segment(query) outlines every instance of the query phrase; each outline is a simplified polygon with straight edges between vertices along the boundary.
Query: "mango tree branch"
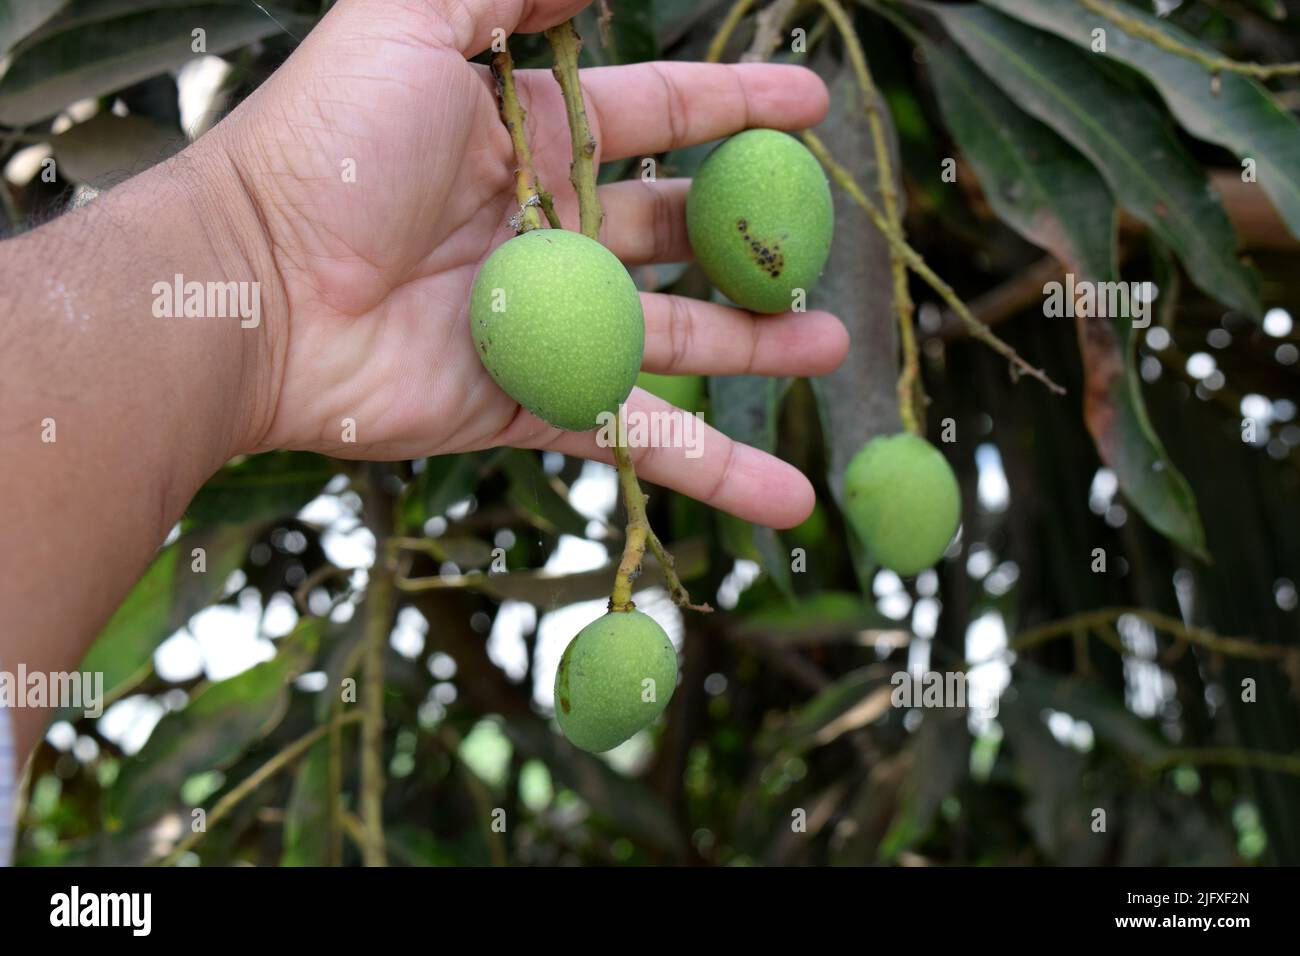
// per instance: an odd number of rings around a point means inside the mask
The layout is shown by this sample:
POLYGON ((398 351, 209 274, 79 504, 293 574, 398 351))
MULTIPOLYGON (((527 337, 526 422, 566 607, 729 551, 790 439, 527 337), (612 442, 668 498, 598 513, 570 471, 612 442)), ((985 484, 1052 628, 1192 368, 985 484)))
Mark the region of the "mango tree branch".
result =
POLYGON ((598 240, 603 214, 596 190, 595 162, 596 142, 590 131, 579 77, 578 60, 582 42, 573 22, 569 20, 546 31, 546 36, 552 48, 555 59, 552 71, 561 89, 570 127, 572 154, 570 179, 578 198, 580 211, 580 231, 590 238, 598 240))
POLYGON ((921 256, 874 205, 846 169, 832 157, 822 141, 812 131, 804 131, 802 138, 840 187, 865 211, 893 248, 897 249, 908 266, 942 298, 967 328, 971 335, 1005 358, 1019 372, 1037 379, 1055 394, 1065 394, 1065 389, 1054 382, 1045 372, 1030 365, 1015 350, 1000 339, 975 317, 947 283, 932 270, 921 256))
MULTIPOLYGON (((857 81, 873 142, 879 191, 887 220, 901 238, 904 234, 888 140, 879 109, 880 97, 852 22, 838 0, 818 0, 841 36, 857 81)), ((900 333, 902 365, 897 385, 900 416, 907 431, 920 435, 925 400, 920 377, 919 356, 913 323, 914 305, 910 294, 906 261, 898 247, 890 243, 890 257, 894 291, 894 301, 900 333)))
MULTIPOLYGON (((590 130, 578 70, 578 57, 582 42, 571 20, 545 32, 556 58, 552 71, 561 89, 571 135, 572 152, 571 179, 579 202, 581 233, 596 241, 603 217, 596 186, 595 163, 596 142, 590 130)), ((620 426, 617 430, 613 451, 619 482, 628 516, 625 545, 610 598, 610 611, 631 611, 635 606, 631 598, 633 582, 639 573, 648 541, 653 540, 671 596, 682 607, 691 607, 688 593, 676 575, 671 558, 650 529, 645 509, 646 497, 639 484, 626 440, 625 428, 621 427, 623 411, 619 408, 620 426)))
POLYGON ((539 207, 545 211, 552 228, 561 228, 555 213, 553 201, 537 180, 525 128, 526 112, 521 105, 514 77, 513 61, 508 48, 494 54, 491 60, 491 69, 496 85, 500 117, 510 136, 516 158, 515 185, 516 197, 519 207, 517 232, 522 233, 541 226, 539 207))

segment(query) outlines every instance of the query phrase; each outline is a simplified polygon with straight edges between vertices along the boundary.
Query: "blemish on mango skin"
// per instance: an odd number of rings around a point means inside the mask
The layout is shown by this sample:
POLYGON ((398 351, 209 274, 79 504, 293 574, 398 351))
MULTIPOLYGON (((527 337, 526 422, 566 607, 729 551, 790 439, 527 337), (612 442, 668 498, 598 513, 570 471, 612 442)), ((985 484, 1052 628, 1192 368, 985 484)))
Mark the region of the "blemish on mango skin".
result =
POLYGON ((567 662, 562 662, 559 671, 559 679, 557 683, 557 694, 558 702, 562 710, 565 714, 569 714, 571 710, 568 682, 568 671, 567 662))
POLYGON ((767 239, 750 235, 747 218, 737 219, 737 228, 743 239, 749 247, 751 257, 760 269, 774 279, 779 278, 786 262, 779 242, 788 237, 784 235, 779 239, 767 239))

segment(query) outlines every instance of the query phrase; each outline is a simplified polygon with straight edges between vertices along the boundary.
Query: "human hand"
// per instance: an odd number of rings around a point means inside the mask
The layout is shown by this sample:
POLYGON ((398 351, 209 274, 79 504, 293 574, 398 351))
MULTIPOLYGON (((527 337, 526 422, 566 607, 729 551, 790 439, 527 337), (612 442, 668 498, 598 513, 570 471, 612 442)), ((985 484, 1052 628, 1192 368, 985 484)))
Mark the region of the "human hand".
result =
MULTIPOLYGON (((221 153, 251 201, 264 263, 273 263, 283 314, 269 314, 256 366, 262 400, 249 416, 237 452, 293 447, 353 458, 394 459, 512 445, 610 461, 592 433, 564 433, 526 412, 494 384, 474 352, 466 315, 471 283, 482 260, 512 233, 507 222, 516 209, 511 141, 499 118, 490 71, 466 60, 489 46, 492 30, 539 32, 581 10, 583 0, 465 0, 342 0, 274 76, 196 146, 221 153), (342 441, 344 418, 356 423, 356 443, 342 441)), ((800 129, 818 122, 826 110, 827 90, 812 72, 791 66, 649 63, 581 72, 598 160, 647 155, 723 137, 748 126, 800 129)), ((760 317, 711 303, 659 294, 642 294, 647 329, 644 369, 667 374, 816 375, 836 368, 848 349, 847 334, 838 320, 823 311, 760 317)), ((798 470, 708 429, 701 458, 689 459, 678 449, 633 448, 640 475, 760 524, 789 527, 812 510, 813 490, 798 470)), ((618 182, 599 189, 606 217, 601 239, 628 265, 688 260, 684 210, 688 180, 618 182)), ((578 204, 568 181, 569 133, 559 90, 548 70, 516 73, 539 178, 554 195, 562 221, 576 228, 578 204)), ((669 407, 638 389, 627 402, 631 410, 654 411, 669 407)))

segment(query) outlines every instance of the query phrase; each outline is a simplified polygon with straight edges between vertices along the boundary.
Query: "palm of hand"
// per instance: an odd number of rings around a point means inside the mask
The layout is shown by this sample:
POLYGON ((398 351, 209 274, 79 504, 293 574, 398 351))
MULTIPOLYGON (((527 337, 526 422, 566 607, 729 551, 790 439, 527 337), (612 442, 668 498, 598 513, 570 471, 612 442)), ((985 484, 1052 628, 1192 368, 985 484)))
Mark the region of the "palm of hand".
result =
MULTIPOLYGON (((275 413, 258 449, 302 448, 365 459, 407 458, 503 445, 555 448, 565 453, 608 458, 590 436, 560 432, 524 411, 494 384, 474 352, 466 317, 470 288, 481 260, 511 234, 514 158, 509 136, 499 120, 493 80, 485 68, 467 62, 464 54, 482 48, 492 28, 539 30, 572 14, 575 0, 538 0, 525 23, 488 24, 478 3, 453 4, 455 28, 432 5, 343 0, 260 91, 218 128, 258 209, 287 298, 287 313, 270 332, 275 413), (354 442, 343 441, 349 422, 356 429, 354 442)), ((824 113, 824 88, 803 71, 779 67, 717 67, 646 64, 583 72, 591 131, 610 157, 648 154, 725 135, 747 125, 806 125, 824 113), (701 106, 691 106, 679 89, 703 84, 701 106), (660 115, 641 115, 636 104, 649 101, 660 115)), ((841 325, 823 312, 761 320, 718 306, 647 295, 647 370, 684 373, 816 374, 837 366, 848 344, 841 325), (723 354, 743 334, 751 346, 747 357, 723 354)), ((793 468, 715 436, 700 461, 646 453, 645 477, 755 520, 788 525, 811 508, 811 488, 793 468), (773 503, 771 491, 789 488, 789 500, 773 503)), ((665 182, 607 206, 603 241, 626 260, 685 260, 684 185, 665 182)), ((565 225, 577 227, 577 207, 568 183, 569 141, 562 99, 548 71, 517 73, 539 179, 553 192, 565 225)), ((630 403, 659 401, 635 392, 630 403)))

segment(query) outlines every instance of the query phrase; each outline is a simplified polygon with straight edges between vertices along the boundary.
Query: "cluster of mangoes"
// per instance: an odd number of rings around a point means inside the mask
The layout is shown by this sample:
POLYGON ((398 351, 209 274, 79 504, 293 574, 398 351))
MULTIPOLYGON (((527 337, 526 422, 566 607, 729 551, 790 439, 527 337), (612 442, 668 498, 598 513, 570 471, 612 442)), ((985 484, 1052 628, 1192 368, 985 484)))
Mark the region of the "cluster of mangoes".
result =
MULTIPOLYGON (((578 431, 594 428, 619 407, 637 383, 679 407, 694 411, 703 396, 701 379, 640 374, 646 336, 638 289, 623 264, 601 244, 581 234, 557 229, 533 229, 509 240, 490 254, 474 282, 469 309, 473 343, 491 378, 518 403, 557 428, 578 431)), ((803 301, 819 277, 828 258, 834 225, 830 188, 818 160, 792 135, 759 128, 731 137, 708 156, 691 185, 686 210, 688 233, 697 261, 716 288, 741 307, 756 313, 782 313, 803 301)), ((651 723, 667 705, 677 682, 677 654, 662 627, 640 611, 613 610, 584 628, 566 648, 555 676, 555 708, 561 729, 573 744, 595 753, 614 748, 651 723)), ((875 439, 859 452, 845 473, 846 514, 876 561, 902 574, 913 574, 939 559, 956 529, 960 508, 956 482, 943 456, 921 437, 903 434, 875 439)))

